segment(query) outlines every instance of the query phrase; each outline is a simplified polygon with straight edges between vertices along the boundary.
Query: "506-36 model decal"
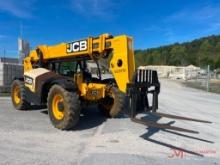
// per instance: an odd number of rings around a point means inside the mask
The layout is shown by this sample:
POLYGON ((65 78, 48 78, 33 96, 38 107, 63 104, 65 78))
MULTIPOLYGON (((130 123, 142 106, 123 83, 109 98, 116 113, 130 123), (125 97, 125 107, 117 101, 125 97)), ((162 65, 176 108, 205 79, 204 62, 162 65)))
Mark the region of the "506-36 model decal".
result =
POLYGON ((74 41, 76 42, 67 43, 66 50, 67 53, 72 53, 77 52, 86 51, 88 46, 87 41, 88 40, 83 40, 79 41, 74 41))

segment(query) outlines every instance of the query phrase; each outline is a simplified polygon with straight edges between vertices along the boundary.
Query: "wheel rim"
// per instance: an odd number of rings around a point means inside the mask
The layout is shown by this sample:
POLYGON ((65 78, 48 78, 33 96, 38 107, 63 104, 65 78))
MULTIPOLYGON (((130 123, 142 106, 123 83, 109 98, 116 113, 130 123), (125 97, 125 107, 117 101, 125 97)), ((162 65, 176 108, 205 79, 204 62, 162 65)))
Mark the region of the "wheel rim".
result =
POLYGON ((15 85, 14 89, 13 90, 13 97, 14 101, 16 104, 20 104, 21 100, 20 91, 20 89, 18 85, 15 85))
POLYGON ((55 94, 53 98, 52 105, 52 109, 54 117, 58 120, 62 120, 64 116, 64 108, 63 97, 59 94, 55 94))

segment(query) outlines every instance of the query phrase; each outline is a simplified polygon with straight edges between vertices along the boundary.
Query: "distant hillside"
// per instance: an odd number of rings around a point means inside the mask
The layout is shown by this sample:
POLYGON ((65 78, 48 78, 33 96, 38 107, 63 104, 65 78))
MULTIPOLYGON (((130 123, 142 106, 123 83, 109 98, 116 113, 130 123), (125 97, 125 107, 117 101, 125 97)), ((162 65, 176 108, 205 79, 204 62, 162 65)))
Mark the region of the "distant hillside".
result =
POLYGON ((171 45, 159 47, 160 48, 155 48, 143 50, 136 50, 135 52, 136 64, 137 66, 142 65, 153 65, 151 64, 160 65, 187 65, 191 64, 202 67, 207 65, 209 64, 210 65, 212 69, 219 68, 220 68, 220 35, 213 35, 211 36, 202 38, 194 40, 191 42, 180 43, 176 43, 171 45))

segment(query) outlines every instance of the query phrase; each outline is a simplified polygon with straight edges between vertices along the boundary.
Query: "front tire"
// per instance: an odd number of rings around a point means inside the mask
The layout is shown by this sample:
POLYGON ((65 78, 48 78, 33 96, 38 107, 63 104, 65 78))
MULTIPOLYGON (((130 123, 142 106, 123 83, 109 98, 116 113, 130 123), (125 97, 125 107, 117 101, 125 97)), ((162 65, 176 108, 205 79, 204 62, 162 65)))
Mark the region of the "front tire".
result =
POLYGON ((63 130, 68 130, 72 128, 76 125, 79 120, 80 114, 80 108, 81 110, 79 98, 76 92, 70 92, 58 85, 53 85, 50 90, 48 94, 47 105, 48 103, 48 112, 51 123, 57 128, 63 130))
POLYGON ((11 86, 11 97, 13 105, 16 108, 14 109, 21 110, 26 110, 30 109, 31 106, 30 103, 27 102, 25 98, 25 89, 24 82, 19 80, 14 80, 11 86))
POLYGON ((125 98, 125 94, 121 92, 118 88, 114 87, 111 87, 110 92, 106 97, 101 100, 98 106, 101 113, 106 117, 113 118, 118 116, 121 111, 123 111, 125 98))

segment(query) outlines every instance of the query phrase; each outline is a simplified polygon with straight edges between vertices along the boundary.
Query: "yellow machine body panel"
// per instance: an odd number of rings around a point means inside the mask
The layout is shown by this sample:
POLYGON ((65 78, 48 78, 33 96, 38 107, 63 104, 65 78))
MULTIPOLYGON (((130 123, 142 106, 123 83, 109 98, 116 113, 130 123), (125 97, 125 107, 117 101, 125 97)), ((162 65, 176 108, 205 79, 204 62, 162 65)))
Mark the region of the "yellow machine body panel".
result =
POLYGON ((80 95, 86 99, 87 100, 93 101, 101 99, 105 97, 105 89, 106 85, 104 84, 91 83, 87 84, 88 83, 82 83, 80 86, 81 91, 80 95))
POLYGON ((119 37, 115 37, 112 41, 112 46, 110 47, 114 48, 114 54, 111 59, 110 64, 110 68, 120 90, 124 92, 126 92, 126 87, 127 83, 131 82, 133 74, 135 70, 134 55, 132 41, 132 39, 126 36, 121 36, 119 37))
POLYGON ((29 71, 24 72, 24 78, 25 86, 30 89, 30 91, 34 92, 35 94, 36 90, 36 79, 37 77, 49 72, 50 72, 49 70, 42 68, 36 68, 38 69, 33 69, 29 71))
POLYGON ((76 74, 74 78, 78 88, 80 92, 79 94, 87 100, 93 101, 101 99, 105 97, 105 92, 106 84, 90 83, 84 83, 83 80, 82 74, 76 74))

